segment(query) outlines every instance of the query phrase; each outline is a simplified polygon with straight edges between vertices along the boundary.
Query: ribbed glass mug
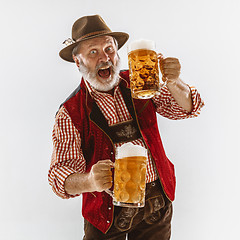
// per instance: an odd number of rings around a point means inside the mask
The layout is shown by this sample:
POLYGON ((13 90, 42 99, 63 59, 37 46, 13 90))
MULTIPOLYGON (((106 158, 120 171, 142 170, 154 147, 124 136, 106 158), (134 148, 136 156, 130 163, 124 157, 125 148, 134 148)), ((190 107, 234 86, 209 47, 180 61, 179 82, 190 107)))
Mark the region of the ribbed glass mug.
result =
POLYGON ((138 40, 131 42, 128 46, 128 62, 129 68, 130 84, 132 95, 132 97, 141 99, 145 99, 152 98, 159 90, 159 70, 158 59, 157 54, 155 50, 155 42, 150 40, 140 39, 142 40, 138 40))
POLYGON ((116 154, 114 170, 114 188, 113 193, 109 190, 106 191, 113 197, 113 203, 115 206, 128 207, 144 207, 145 203, 146 174, 147 156, 147 149, 138 145, 135 145, 131 143, 126 143, 120 147, 116 148, 116 154))

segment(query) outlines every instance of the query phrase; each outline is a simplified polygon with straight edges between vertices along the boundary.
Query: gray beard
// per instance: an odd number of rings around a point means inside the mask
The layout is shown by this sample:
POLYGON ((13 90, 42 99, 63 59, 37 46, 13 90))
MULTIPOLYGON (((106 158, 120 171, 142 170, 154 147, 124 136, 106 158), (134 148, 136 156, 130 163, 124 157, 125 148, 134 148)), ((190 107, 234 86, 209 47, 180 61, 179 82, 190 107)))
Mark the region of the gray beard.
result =
POLYGON ((110 77, 102 82, 97 79, 97 76, 99 67, 98 65, 94 71, 90 71, 87 67, 82 61, 80 58, 79 70, 82 75, 84 79, 84 80, 88 81, 91 86, 96 90, 100 91, 101 92, 106 92, 111 90, 116 86, 117 86, 119 82, 120 62, 120 58, 118 58, 116 65, 115 67, 112 63, 111 61, 107 62, 107 66, 108 65, 112 67, 112 73, 110 77))

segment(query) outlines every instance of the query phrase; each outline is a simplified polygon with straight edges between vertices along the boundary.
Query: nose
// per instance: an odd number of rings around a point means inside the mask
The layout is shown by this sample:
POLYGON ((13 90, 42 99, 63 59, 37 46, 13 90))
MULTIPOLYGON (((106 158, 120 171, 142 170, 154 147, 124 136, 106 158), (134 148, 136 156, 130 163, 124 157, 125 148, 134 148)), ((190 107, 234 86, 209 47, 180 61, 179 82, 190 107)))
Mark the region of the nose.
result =
POLYGON ((108 62, 106 61, 110 60, 110 58, 108 54, 103 50, 103 52, 102 50, 99 57, 99 61, 102 62, 108 62))

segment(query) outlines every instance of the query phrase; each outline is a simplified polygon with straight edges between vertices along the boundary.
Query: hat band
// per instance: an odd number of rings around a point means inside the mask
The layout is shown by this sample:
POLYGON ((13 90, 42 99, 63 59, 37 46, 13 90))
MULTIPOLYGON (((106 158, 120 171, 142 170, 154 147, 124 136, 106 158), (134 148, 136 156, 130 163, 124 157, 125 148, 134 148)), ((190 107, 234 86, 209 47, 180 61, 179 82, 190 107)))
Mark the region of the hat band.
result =
POLYGON ((90 33, 87 34, 77 39, 76 42, 83 40, 85 38, 86 38, 96 35, 108 33, 110 33, 112 32, 108 30, 104 30, 102 31, 98 31, 90 33))

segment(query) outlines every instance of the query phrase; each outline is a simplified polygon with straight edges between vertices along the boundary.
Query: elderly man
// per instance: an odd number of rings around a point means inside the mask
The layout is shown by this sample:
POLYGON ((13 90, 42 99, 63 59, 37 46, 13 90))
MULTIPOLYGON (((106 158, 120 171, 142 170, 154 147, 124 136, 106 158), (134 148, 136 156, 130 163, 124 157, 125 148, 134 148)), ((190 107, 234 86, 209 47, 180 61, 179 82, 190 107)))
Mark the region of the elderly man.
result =
POLYGON ((201 108, 204 104, 195 88, 190 87, 179 78, 180 72, 180 64, 177 58, 165 58, 159 53, 160 68, 166 85, 160 89, 159 94, 148 100, 132 99, 129 87, 129 71, 120 71, 120 59, 117 52, 128 39, 128 34, 120 32, 112 32, 99 15, 81 17, 75 22, 72 28, 72 39, 67 40, 68 45, 60 53, 61 58, 70 62, 75 62, 83 77, 80 85, 61 106, 57 114, 53 132, 53 141, 54 147, 49 175, 49 181, 54 192, 59 196, 66 199, 83 195, 82 212, 84 219, 85 239, 126 239, 127 235, 129 240, 145 239, 156 239, 163 240, 170 239, 171 229, 172 207, 175 191, 175 180, 174 167, 165 154, 158 129, 156 113, 171 119, 183 119, 197 116, 201 108), (146 203, 144 208, 115 207, 112 203, 112 198, 104 191, 112 187, 112 174, 111 169, 115 160, 114 149, 126 142, 130 142, 136 145, 147 147, 149 151, 147 162, 146 187, 146 203), (126 121, 138 130, 136 135, 129 137, 117 138, 115 132, 125 126, 126 121))

